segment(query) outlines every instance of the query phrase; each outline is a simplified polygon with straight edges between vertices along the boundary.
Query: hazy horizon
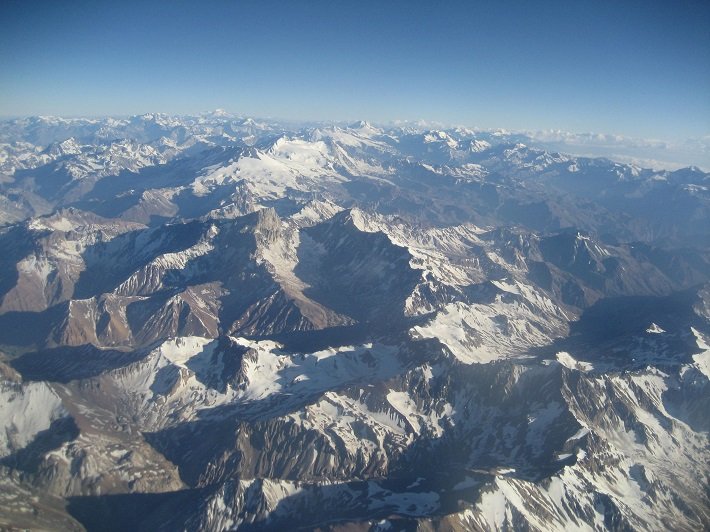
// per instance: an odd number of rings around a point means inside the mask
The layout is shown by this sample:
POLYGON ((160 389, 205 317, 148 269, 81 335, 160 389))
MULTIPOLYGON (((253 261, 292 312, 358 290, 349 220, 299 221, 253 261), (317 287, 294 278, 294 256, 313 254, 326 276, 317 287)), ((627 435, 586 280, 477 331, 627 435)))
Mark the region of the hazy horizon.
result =
POLYGON ((346 126, 363 120, 377 127, 400 127, 404 126, 418 128, 423 131, 429 129, 448 129, 463 128, 483 133, 505 132, 510 134, 524 136, 524 140, 534 146, 575 156, 588 157, 603 157, 622 163, 632 164, 656 170, 674 170, 686 167, 695 166, 706 172, 710 169, 710 135, 676 141, 665 139, 650 139, 624 136, 608 132, 580 131, 568 131, 556 129, 541 130, 494 128, 484 128, 474 124, 448 123, 411 119, 379 121, 362 118, 355 120, 322 120, 308 119, 302 120, 263 116, 246 113, 236 112, 222 108, 217 108, 212 110, 193 113, 168 113, 157 111, 142 113, 102 115, 34 115, 0 116, 2 121, 23 120, 38 117, 50 117, 71 120, 96 120, 108 118, 123 119, 148 115, 164 115, 170 117, 191 117, 208 116, 221 112, 235 119, 249 119, 279 123, 293 127, 346 126))

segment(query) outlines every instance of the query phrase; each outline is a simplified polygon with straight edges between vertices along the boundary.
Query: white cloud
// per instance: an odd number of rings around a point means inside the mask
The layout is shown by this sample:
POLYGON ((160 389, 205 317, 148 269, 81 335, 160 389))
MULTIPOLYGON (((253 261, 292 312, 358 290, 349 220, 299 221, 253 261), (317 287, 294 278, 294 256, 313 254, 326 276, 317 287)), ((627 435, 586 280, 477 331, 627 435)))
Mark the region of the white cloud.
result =
POLYGON ((591 133, 575 133, 558 130, 523 132, 530 139, 530 143, 551 150, 563 152, 578 156, 603 157, 618 161, 656 169, 674 169, 690 166, 697 166, 707 171, 710 167, 710 135, 690 139, 680 142, 673 142, 655 139, 644 139, 611 134, 591 133))

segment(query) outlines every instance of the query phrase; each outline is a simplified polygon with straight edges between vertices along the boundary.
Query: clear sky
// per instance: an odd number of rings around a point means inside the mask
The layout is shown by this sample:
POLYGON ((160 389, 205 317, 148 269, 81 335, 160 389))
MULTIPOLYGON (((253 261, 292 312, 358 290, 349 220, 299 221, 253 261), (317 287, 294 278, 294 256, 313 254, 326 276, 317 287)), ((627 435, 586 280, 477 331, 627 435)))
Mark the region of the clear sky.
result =
POLYGON ((288 0, 280 1, 61 1, 1 0, 0 5, 0 115, 125 115, 154 111, 189 114, 221 107, 240 114, 294 119, 387 121, 398 119, 420 119, 483 127, 593 131, 654 138, 696 137, 710 134, 710 1, 596 0, 395 1, 288 0))

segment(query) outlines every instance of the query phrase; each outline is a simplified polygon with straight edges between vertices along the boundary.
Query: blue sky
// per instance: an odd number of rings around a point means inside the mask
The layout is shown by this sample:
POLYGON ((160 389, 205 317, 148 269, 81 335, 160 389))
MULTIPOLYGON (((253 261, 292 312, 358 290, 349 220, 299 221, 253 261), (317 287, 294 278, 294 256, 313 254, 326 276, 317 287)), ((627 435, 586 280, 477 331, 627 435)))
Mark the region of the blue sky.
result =
POLYGON ((710 1, 680 1, 469 1, 221 1, 109 2, 4 0, 0 4, 0 116, 39 114, 76 115, 136 114, 145 112, 196 113, 220 107, 241 114, 297 119, 372 120, 420 119, 490 128, 596 131, 650 138, 682 139, 710 134, 710 1))

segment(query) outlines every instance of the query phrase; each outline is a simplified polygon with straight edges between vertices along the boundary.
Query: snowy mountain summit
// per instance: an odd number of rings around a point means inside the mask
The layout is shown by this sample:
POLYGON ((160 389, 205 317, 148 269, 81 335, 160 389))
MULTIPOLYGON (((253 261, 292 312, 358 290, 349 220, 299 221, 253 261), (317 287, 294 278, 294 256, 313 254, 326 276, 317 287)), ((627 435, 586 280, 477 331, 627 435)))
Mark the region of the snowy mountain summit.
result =
POLYGON ((666 171, 549 151, 526 135, 413 125, 384 126, 367 123, 292 125, 234 115, 220 109, 197 116, 147 115, 99 119, 36 117, 0 122, 0 502, 0 528, 66 530, 701 530, 710 528, 710 177, 698 168, 666 171))

